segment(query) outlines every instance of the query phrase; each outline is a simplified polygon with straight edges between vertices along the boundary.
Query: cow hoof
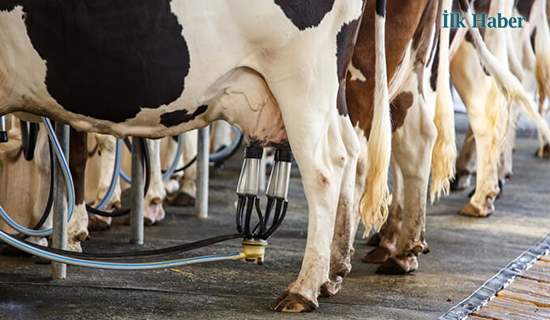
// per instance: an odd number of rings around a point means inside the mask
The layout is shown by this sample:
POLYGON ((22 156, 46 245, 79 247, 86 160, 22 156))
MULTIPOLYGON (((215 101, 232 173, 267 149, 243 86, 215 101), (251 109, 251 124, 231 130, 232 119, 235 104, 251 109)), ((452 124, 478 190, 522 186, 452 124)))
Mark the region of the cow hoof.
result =
POLYGON ((174 206, 184 206, 182 207, 190 206, 194 206, 195 204, 195 197, 184 191, 181 191, 172 196, 168 198, 167 197, 168 203, 169 205, 174 206))
POLYGON ((459 214, 464 216, 482 218, 490 216, 493 212, 490 208, 479 209, 470 203, 466 205, 459 211, 459 214))
POLYGON ((74 236, 75 240, 81 242, 83 242, 89 240, 90 238, 88 230, 82 230, 74 236))
POLYGON ((110 221, 106 219, 103 219, 99 218, 96 214, 89 219, 88 224, 88 230, 93 231, 102 231, 109 230, 110 228, 110 221))
POLYGON ((387 248, 380 246, 371 251, 363 258, 363 262, 370 263, 378 264, 379 263, 383 263, 387 261, 391 253, 390 252, 387 248))
POLYGON ((547 143, 543 148, 538 150, 535 154, 536 157, 544 158, 545 159, 549 159, 550 157, 550 144, 547 143))
POLYGON ((144 226, 151 226, 155 224, 155 220, 149 217, 144 217, 144 226))
POLYGON ((450 190, 454 192, 457 191, 461 191, 467 189, 470 185, 471 176, 469 175, 457 175, 451 182, 450 186, 450 190))
POLYGON ((379 246, 381 239, 380 235, 379 233, 375 233, 367 240, 366 244, 369 246, 379 246))
POLYGON ((282 312, 290 312, 294 313, 307 312, 311 312, 317 308, 317 304, 307 299, 301 295, 295 293, 291 293, 287 291, 287 292, 277 299, 273 305, 271 306, 271 310, 282 312))
POLYGON ((374 273, 380 274, 391 275, 402 275, 409 274, 415 271, 417 267, 417 260, 415 256, 405 258, 404 261, 393 259, 395 258, 390 258, 385 262, 380 265, 374 273))
POLYGON ((335 278, 337 279, 336 280, 328 281, 321 286, 321 290, 320 297, 327 298, 331 297, 338 293, 342 286, 343 281, 343 277, 339 276, 335 278))

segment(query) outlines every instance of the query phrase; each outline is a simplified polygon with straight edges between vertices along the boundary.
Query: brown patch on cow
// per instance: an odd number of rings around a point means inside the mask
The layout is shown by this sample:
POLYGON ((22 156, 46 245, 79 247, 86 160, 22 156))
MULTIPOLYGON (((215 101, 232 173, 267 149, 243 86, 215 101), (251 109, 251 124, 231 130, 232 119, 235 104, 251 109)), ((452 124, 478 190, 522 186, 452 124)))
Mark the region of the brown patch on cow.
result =
MULTIPOLYGON (((375 39, 375 1, 367 1, 354 53, 352 58, 353 64, 366 78, 366 82, 356 81, 351 81, 351 77, 348 73, 347 80, 346 99, 350 117, 354 125, 358 123, 360 128, 365 132, 365 137, 369 138, 372 124, 374 101, 373 93, 375 89, 375 39)), ((388 0, 386 8, 386 59, 388 80, 392 78, 403 59, 405 51, 419 24, 423 12, 429 0, 402 1, 398 0, 388 0)))
POLYGON ((330 182, 328 178, 323 174, 319 171, 317 171, 317 175, 318 181, 321 187, 325 188, 325 189, 329 187, 330 186, 330 182))
POLYGON ((401 127, 404 123, 408 110, 412 106, 414 99, 414 95, 410 92, 402 92, 395 98, 391 104, 391 114, 393 126, 393 131, 394 131, 401 127))
POLYGON ((515 7, 518 11, 523 17, 526 17, 527 21, 529 21, 531 12, 534 2, 534 0, 519 0, 521 1, 516 1, 515 7))
POLYGON ((431 41, 432 37, 435 39, 439 39, 439 28, 436 28, 436 33, 434 37, 433 32, 433 24, 440 25, 441 19, 441 14, 439 14, 438 3, 440 1, 429 1, 424 11, 420 20, 420 23, 413 37, 413 48, 416 58, 414 62, 414 71, 417 76, 418 83, 417 86, 418 93, 423 96, 424 94, 423 84, 425 72, 424 73, 425 66, 429 64, 430 59, 434 56, 434 51, 437 41, 431 41), (429 54, 430 49, 431 53, 429 54))
POLYGON ((87 132, 78 132, 71 128, 70 131, 69 160, 69 167, 73 179, 75 192, 75 202, 77 205, 85 203, 85 169, 88 158, 87 143, 87 132))

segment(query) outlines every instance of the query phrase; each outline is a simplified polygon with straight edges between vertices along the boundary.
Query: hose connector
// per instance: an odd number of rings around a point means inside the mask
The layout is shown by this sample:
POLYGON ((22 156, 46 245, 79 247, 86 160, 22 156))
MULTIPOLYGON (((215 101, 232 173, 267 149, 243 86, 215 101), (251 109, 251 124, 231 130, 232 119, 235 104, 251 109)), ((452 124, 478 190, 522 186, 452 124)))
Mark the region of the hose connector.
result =
POLYGON ((243 252, 245 257, 244 260, 247 261, 252 261, 255 263, 260 265, 263 264, 265 252, 268 242, 263 240, 243 240, 242 242, 243 252))
POLYGON ((1 116, 0 119, 0 143, 3 143, 8 142, 8 133, 6 127, 6 121, 5 116, 1 116))

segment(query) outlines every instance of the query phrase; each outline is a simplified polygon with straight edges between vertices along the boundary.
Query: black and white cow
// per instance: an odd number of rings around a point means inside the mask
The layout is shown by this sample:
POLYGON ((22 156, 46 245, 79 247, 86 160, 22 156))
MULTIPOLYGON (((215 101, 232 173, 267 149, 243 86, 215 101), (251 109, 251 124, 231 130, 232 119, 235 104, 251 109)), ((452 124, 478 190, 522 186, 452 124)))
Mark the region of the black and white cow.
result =
MULTIPOLYGON (((131 135, 158 138, 202 127, 217 119, 223 119, 238 127, 252 144, 292 149, 301 172, 309 209, 307 246, 300 274, 274 308, 284 311, 308 311, 316 307, 320 287, 329 281, 329 266, 335 219, 341 190, 353 193, 353 182, 342 181, 346 170, 355 167, 359 151, 359 142, 346 112, 345 80, 364 4, 363 0, 276 0, 210 1, 188 0, 129 1, 123 0, 63 1, 1 0, 0 9, 0 115, 20 111, 46 116, 69 124, 78 130, 112 134, 120 137, 131 135)), ((379 0, 378 16, 384 17, 385 1, 379 0)), ((387 132, 379 131, 372 134, 371 139, 387 143, 389 139, 373 139, 387 132)), ((375 112, 374 122, 389 119, 375 112)), ((389 160, 389 147, 385 146, 384 157, 389 160)))

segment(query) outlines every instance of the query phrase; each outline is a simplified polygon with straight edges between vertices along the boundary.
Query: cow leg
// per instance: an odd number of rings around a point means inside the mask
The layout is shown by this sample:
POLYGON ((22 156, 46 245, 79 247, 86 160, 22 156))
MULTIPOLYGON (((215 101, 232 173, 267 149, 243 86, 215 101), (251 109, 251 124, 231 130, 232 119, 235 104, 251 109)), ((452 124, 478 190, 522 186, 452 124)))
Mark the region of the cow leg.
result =
POLYGON ((87 145, 87 133, 83 132, 78 132, 71 128, 70 133, 69 166, 73 179, 75 191, 75 207, 72 218, 69 221, 67 226, 68 234, 68 249, 74 251, 82 251, 80 242, 84 241, 89 238, 88 227, 88 214, 85 205, 85 169, 88 156, 87 145))
POLYGON ((474 174, 476 170, 476 146, 473 132, 470 125, 469 126, 461 149, 458 157, 456 163, 456 176, 451 184, 451 191, 457 191, 464 190, 470 186, 471 178, 472 174, 474 174))
MULTIPOLYGON (((319 94, 318 90, 309 90, 302 86, 310 81, 291 81, 286 88, 281 88, 281 82, 270 86, 280 106, 291 147, 301 172, 303 185, 308 203, 309 212, 307 242, 301 270, 297 280, 289 286, 288 290, 271 306, 276 311, 295 312, 311 311, 319 305, 317 299, 322 285, 329 281, 329 273, 331 250, 335 219, 345 166, 349 163, 350 168, 356 164, 359 145, 350 121, 347 117, 338 116, 336 105, 329 101, 335 101, 336 94, 332 97, 319 94), (304 100, 294 99, 287 92, 313 93, 306 96, 304 100), (348 141, 343 137, 350 137, 348 141)), ((311 88, 313 84, 309 83, 307 87, 311 88)))
POLYGON ((513 113, 512 117, 513 121, 507 131, 505 144, 502 152, 498 169, 498 176, 501 186, 508 180, 512 178, 513 172, 513 153, 515 146, 515 141, 517 133, 516 126, 519 115, 519 111, 514 105, 511 112, 513 113))
MULTIPOLYGON (((111 182, 114 168, 116 153, 116 138, 110 135, 94 134, 100 155, 100 172, 96 199, 94 205, 97 205, 106 195, 111 182)), ((109 228, 112 220, 112 218, 98 215, 93 215, 89 220, 88 228, 91 230, 103 231, 109 228)), ((103 210, 106 211, 121 207, 121 188, 118 180, 117 184, 111 198, 103 210)))
MULTIPOLYGON (((162 170, 168 170, 172 164, 176 156, 177 148, 177 143, 173 137, 166 137, 161 140, 161 166, 162 170)), ((165 190, 167 194, 173 194, 179 190, 180 186, 178 180, 183 177, 183 172, 176 172, 171 175, 171 177, 163 182, 165 190)), ((181 168, 184 164, 183 159, 181 156, 175 168, 181 168)))
POLYGON ((163 206, 163 201, 166 196, 166 193, 162 179, 161 163, 160 156, 160 140, 154 140, 148 139, 147 141, 149 149, 150 167, 151 168, 150 185, 144 200, 144 221, 145 225, 151 225, 164 219, 165 213, 163 206))
MULTIPOLYGON (((183 183, 176 193, 168 198, 169 204, 176 206, 194 206, 196 195, 196 173, 197 165, 194 163, 184 171, 183 179, 183 183)), ((185 133, 185 141, 183 155, 183 163, 186 164, 190 162, 193 158, 197 156, 198 144, 198 130, 193 130, 185 133)))
POLYGON ((453 83, 465 104, 470 123, 475 139, 477 159, 476 190, 469 203, 461 209, 460 214, 477 217, 486 217, 494 211, 493 201, 499 192, 497 168, 497 161, 500 154, 498 139, 499 116, 498 112, 502 112, 501 95, 492 79, 485 74, 477 59, 476 53, 470 44, 462 44, 451 63, 451 72, 453 83))
MULTIPOLYGON (((493 202, 495 197, 499 194, 497 164, 491 153, 491 148, 496 148, 497 143, 496 141, 497 137, 487 130, 487 118, 484 111, 485 103, 495 103, 486 99, 484 95, 475 94, 478 96, 472 104, 468 105, 468 116, 475 136, 476 144, 478 169, 476 176, 476 189, 474 194, 470 200, 470 203, 461 209, 460 213, 464 215, 478 217, 485 217, 491 215, 494 209, 493 202)), ((495 86, 491 89, 494 96, 499 94, 495 86)))
POLYGON ((394 157, 393 156, 391 163, 391 168, 393 184, 392 199, 389 211, 388 218, 379 234, 380 236, 380 241, 376 248, 367 254, 363 259, 364 262, 371 263, 384 263, 396 249, 399 236, 401 232, 402 218, 402 214, 404 203, 403 176, 401 170, 394 157))
POLYGON ((425 239, 425 219, 428 185, 433 147, 437 136, 437 130, 433 121, 433 111, 428 109, 428 104, 420 93, 413 89, 414 96, 413 105, 409 110, 403 127, 396 130, 393 135, 392 154, 401 171, 403 178, 404 204, 403 208, 401 232, 398 238, 396 250, 391 254, 390 258, 377 269, 377 273, 390 274, 398 274, 412 272, 418 267, 417 256, 422 252, 427 252, 428 248, 425 239))
POLYGON ((358 225, 360 220, 358 204, 363 191, 367 166, 366 165, 367 141, 363 134, 357 134, 361 142, 361 153, 358 157, 358 161, 349 161, 345 166, 339 198, 331 248, 331 252, 329 281, 324 284, 321 289, 321 295, 326 297, 334 295, 340 290, 343 279, 351 272, 351 262, 354 252, 353 245, 358 225))
MULTIPOLYGON (((34 227, 39 222, 43 215, 46 205, 47 205, 48 195, 50 191, 50 183, 51 167, 49 146, 47 132, 43 124, 40 124, 40 129, 38 133, 37 141, 34 158, 39 174, 39 183, 38 194, 41 195, 37 197, 36 202, 33 208, 32 216, 30 222, 30 227, 34 227)), ((44 237, 29 237, 27 241, 44 246, 48 246, 48 240, 44 237)), ((52 215, 50 211, 49 216, 45 222, 40 228, 41 231, 52 227, 52 215)))

